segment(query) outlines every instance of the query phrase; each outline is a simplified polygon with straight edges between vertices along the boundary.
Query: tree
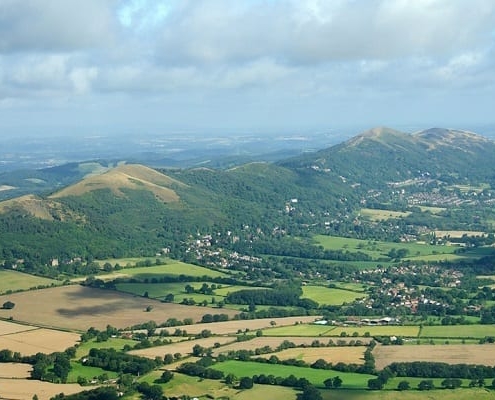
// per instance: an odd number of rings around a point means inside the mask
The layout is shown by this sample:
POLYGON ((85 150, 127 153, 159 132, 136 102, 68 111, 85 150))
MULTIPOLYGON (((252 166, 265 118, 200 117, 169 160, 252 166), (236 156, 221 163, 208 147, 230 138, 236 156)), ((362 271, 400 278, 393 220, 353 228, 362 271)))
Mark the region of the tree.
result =
POLYGON ((397 389, 400 391, 408 390, 410 389, 410 385, 408 381, 402 381, 398 383, 397 389))
POLYGON ((421 391, 430 390, 434 389, 434 385, 432 380, 422 380, 418 385, 418 389, 421 391))
POLYGON ((338 376, 337 376, 333 378, 333 388, 339 388, 341 387, 343 382, 341 378, 338 376))
POLYGON ((10 301, 6 301, 5 304, 4 302, 2 308, 5 309, 13 309, 15 307, 15 303, 14 303, 10 301))
POLYGON ((379 390, 383 389, 384 383, 379 379, 369 379, 367 384, 369 389, 372 390, 379 390))
POLYGON ((242 377, 240 380, 239 384, 239 388, 242 389, 251 389, 253 386, 253 379, 249 377, 242 377))
POLYGON ((302 393, 297 396, 298 400, 322 400, 322 396, 319 390, 312 385, 309 385, 304 388, 302 393))
POLYGON ((166 383, 170 381, 173 377, 174 376, 172 372, 168 370, 165 370, 162 374, 160 378, 160 383, 166 383))

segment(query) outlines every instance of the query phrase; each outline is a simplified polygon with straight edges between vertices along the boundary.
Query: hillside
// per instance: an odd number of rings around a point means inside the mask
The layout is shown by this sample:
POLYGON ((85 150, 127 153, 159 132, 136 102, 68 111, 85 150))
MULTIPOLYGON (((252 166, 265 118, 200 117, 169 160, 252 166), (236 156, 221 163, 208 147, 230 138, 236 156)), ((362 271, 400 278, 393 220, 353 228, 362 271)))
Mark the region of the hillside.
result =
POLYGON ((92 175, 75 184, 61 190, 50 196, 50 198, 59 198, 71 196, 80 196, 86 193, 98 190, 110 190, 115 196, 125 196, 124 189, 133 190, 143 190, 151 192, 159 199, 164 202, 175 202, 179 201, 179 197, 174 190, 169 188, 173 185, 181 185, 181 183, 166 176, 150 168, 140 165, 133 165, 123 164, 101 174, 92 175))
MULTIPOLYGON (((374 128, 336 146, 278 163, 255 162, 227 169, 194 168, 190 169, 157 170, 141 165, 120 163, 116 165, 91 162, 58 167, 38 174, 24 172, 22 176, 51 176, 52 188, 51 195, 23 196, 0 203, 0 242, 5 244, 1 249, 0 259, 33 257, 45 262, 51 258, 85 256, 102 258, 129 255, 152 255, 166 246, 177 258, 192 257, 187 247, 196 235, 209 234, 245 236, 242 252, 255 252, 261 249, 252 238, 282 235, 307 236, 313 232, 364 238, 368 235, 398 239, 400 232, 397 224, 383 227, 376 224, 362 225, 359 219, 363 203, 376 208, 391 207, 390 201, 395 200, 404 211, 411 204, 439 205, 429 203, 431 193, 445 190, 445 194, 432 200, 452 204, 475 204, 472 199, 452 196, 452 192, 461 186, 478 185, 478 192, 493 184, 495 143, 471 132, 442 129, 434 129, 408 134, 387 128, 374 128), (406 183, 412 191, 409 198, 394 198, 393 188, 406 183), (70 181, 80 177, 77 181, 59 190, 60 182, 70 181)), ((444 219, 415 213, 400 223, 435 229, 468 229, 485 230, 490 219, 480 213, 474 215, 461 210, 456 218, 444 219)), ((221 244, 242 250, 233 240, 221 244)))
POLYGON ((492 156, 495 151, 495 142, 473 133, 458 130, 434 128, 412 134, 403 133, 389 128, 380 127, 372 129, 340 144, 318 152, 284 161, 279 164, 291 168, 309 168, 332 171, 350 181, 369 187, 381 186, 385 184, 428 176, 429 178, 449 182, 457 181, 490 182, 494 179, 491 171, 495 168, 495 160, 492 156))

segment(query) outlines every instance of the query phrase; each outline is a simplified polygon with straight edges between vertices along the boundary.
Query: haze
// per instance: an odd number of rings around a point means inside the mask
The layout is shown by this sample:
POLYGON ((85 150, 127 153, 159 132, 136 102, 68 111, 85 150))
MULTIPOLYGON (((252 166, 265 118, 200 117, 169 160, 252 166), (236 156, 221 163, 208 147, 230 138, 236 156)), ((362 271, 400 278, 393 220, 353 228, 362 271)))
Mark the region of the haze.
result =
POLYGON ((297 132, 319 132, 341 127, 367 127, 386 125, 398 128, 440 126, 464 129, 493 123, 495 104, 495 2, 488 0, 456 1, 448 0, 347 1, 253 0, 247 1, 187 0, 1 0, 0 5, 0 129, 2 136, 65 136, 118 135, 125 137, 146 134, 166 135, 187 133, 196 135, 297 132))

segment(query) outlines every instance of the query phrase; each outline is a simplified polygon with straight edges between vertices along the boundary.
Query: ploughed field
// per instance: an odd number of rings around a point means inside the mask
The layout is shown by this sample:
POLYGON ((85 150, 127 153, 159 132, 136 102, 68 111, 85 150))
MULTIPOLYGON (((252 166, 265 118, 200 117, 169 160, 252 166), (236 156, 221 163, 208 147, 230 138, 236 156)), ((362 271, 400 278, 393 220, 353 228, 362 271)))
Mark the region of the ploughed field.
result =
POLYGON ((475 364, 491 366, 495 364, 494 358, 495 354, 495 348, 493 344, 453 344, 449 345, 418 345, 396 346, 389 346, 377 345, 373 351, 376 367, 379 371, 394 362, 409 362, 418 361, 441 362, 452 364, 475 364))
POLYGON ((97 289, 77 285, 73 285, 12 294, 0 297, 0 304, 10 301, 16 304, 12 310, 0 310, 0 318, 7 318, 12 317, 14 321, 22 321, 41 326, 83 331, 91 327, 98 329, 104 329, 109 325, 119 328, 125 328, 152 320, 160 324, 171 318, 182 320, 187 317, 199 322, 204 314, 215 314, 224 313, 231 317, 238 312, 232 310, 164 303, 157 301, 114 291, 97 289), (152 307, 150 311, 146 311, 148 305, 152 307))

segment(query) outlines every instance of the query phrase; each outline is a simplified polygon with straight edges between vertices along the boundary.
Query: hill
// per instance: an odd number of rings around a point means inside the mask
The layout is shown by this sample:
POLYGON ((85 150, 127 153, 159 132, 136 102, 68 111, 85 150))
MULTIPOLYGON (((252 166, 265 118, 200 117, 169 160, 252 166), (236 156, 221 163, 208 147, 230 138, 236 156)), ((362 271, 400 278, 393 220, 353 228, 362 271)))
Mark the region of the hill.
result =
MULTIPOLYGON (((25 258, 27 254, 45 263, 52 258, 71 258, 83 256, 103 258, 130 255, 154 255, 158 249, 167 248, 178 258, 196 257, 190 249, 195 237, 215 232, 219 237, 245 238, 244 242, 216 239, 219 244, 247 253, 265 252, 260 244, 279 235, 307 236, 312 232, 363 238, 371 234, 378 238, 399 239, 400 224, 382 227, 375 223, 363 225, 358 217, 363 203, 376 208, 389 207, 395 186, 406 185, 424 197, 440 190, 454 190, 461 185, 493 186, 495 143, 474 133, 437 128, 410 134, 387 128, 374 128, 336 146, 277 163, 254 162, 228 169, 192 168, 188 169, 156 170, 143 165, 94 162, 67 165, 34 174, 24 171, 22 176, 51 176, 52 190, 50 195, 25 196, 0 203, 0 242, 6 244, 1 249, 0 259, 25 258), (73 181, 77 181, 58 190, 60 183, 73 181)), ((483 221, 490 221, 485 215, 472 215, 446 221, 417 213, 403 217, 401 223, 439 229, 471 229, 486 231, 483 221)), ((400 198, 401 209, 417 203, 417 199, 400 198)), ((306 251, 302 244, 291 243, 293 253, 306 251)), ((281 243, 272 243, 270 252, 283 253, 275 248, 281 243)), ((457 199, 446 193, 452 204, 462 204, 457 199)), ((471 199, 465 204, 474 204, 471 199)))
POLYGON ((347 141, 316 153, 283 161, 280 165, 292 168, 309 168, 332 171, 352 182, 371 187, 383 186, 389 183, 428 177, 446 182, 490 182, 494 179, 492 172, 495 165, 495 159, 491 156, 495 150, 495 142, 474 133, 458 130, 434 128, 412 134, 403 133, 389 128, 382 127, 369 130, 347 141))
POLYGON ((177 202, 179 198, 175 191, 169 187, 173 185, 181 185, 181 183, 148 167, 141 165, 134 165, 122 164, 110 170, 98 175, 92 175, 75 184, 61 190, 48 197, 53 199, 71 196, 80 196, 85 193, 91 192, 102 189, 111 191, 115 196, 125 196, 124 190, 143 190, 151 192, 159 199, 164 202, 177 202))

